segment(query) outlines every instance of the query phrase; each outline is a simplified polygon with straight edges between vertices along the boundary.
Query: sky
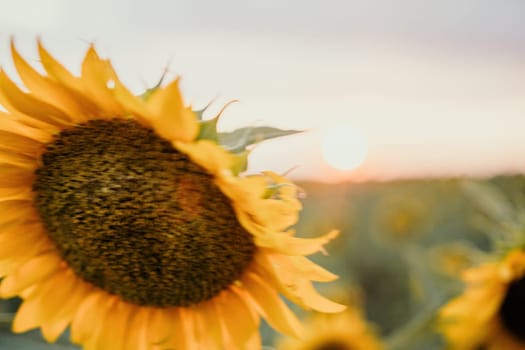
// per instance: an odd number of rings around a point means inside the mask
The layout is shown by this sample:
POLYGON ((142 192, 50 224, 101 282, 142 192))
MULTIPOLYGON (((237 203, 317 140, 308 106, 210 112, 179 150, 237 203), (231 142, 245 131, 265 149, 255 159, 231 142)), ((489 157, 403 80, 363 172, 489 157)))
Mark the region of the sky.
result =
MULTIPOLYGON (((37 63, 35 38, 41 37, 46 47, 72 70, 78 72, 81 59, 89 43, 94 43, 102 55, 111 59, 122 79, 137 93, 156 83, 165 67, 169 66, 169 77, 181 76, 185 100, 198 108, 215 99, 208 116, 212 117, 228 100, 239 99, 222 117, 220 127, 225 130, 248 125, 270 125, 283 128, 304 129, 305 133, 258 145, 252 153, 250 171, 270 170, 284 172, 292 168, 290 177, 328 182, 384 180, 399 178, 457 176, 484 176, 525 171, 525 2, 518 0, 493 1, 473 0, 451 1, 326 0, 250 1, 237 0, 131 1, 22 0, 10 1, 0 0, 0 63, 11 77, 15 76, 8 49, 10 35, 14 37, 18 47, 31 62, 37 63), (326 164, 321 155, 321 137, 324 129, 350 123, 368 139, 368 154, 364 164, 354 171, 337 171, 326 164)), ((340 154, 352 156, 352 149, 341 147, 340 154)))

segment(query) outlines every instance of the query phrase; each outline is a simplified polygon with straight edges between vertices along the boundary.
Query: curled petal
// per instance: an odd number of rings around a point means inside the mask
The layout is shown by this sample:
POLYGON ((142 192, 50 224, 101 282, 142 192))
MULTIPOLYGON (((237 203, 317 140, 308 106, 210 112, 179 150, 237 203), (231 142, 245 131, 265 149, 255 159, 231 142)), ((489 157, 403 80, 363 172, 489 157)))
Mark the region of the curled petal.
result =
POLYGON ((322 250, 323 246, 338 236, 339 232, 340 231, 334 230, 322 236, 314 238, 300 238, 278 232, 268 232, 255 236, 255 240, 258 246, 271 249, 282 254, 293 255, 309 255, 322 250))
POLYGON ((302 331, 302 326, 297 318, 280 298, 276 292, 262 279, 254 273, 246 273, 242 280, 243 287, 246 289, 253 298, 258 307, 260 312, 270 325, 281 332, 297 338, 301 338, 302 331))

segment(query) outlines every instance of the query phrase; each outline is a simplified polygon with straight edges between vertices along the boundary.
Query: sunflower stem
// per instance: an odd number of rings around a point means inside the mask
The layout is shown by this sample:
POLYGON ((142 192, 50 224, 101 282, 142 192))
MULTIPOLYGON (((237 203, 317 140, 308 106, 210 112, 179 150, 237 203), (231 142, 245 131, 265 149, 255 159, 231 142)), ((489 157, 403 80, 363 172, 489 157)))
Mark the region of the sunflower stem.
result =
POLYGON ((384 343, 387 350, 406 350, 410 341, 416 339, 426 327, 432 324, 435 320, 438 309, 457 291, 455 288, 449 288, 442 296, 433 300, 428 307, 414 317, 403 326, 385 338, 384 343))

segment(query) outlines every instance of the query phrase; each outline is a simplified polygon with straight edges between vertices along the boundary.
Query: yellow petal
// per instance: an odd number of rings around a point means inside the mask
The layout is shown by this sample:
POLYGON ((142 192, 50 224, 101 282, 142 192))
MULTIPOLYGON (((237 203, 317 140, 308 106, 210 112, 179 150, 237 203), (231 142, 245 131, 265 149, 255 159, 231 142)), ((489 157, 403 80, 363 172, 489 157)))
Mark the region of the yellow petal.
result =
MULTIPOLYGON (((49 318, 47 322, 42 325, 42 331, 47 341, 55 341, 63 332, 72 321, 79 306, 87 295, 91 292, 92 288, 84 282, 73 276, 73 285, 70 292, 59 307, 58 309, 54 310, 53 316, 49 318)), ((33 293, 29 293, 31 294, 25 298, 29 299, 33 293)))
POLYGON ((37 285, 33 285, 33 286, 27 288, 23 291, 20 293, 19 297, 25 300, 31 298, 35 292, 39 288, 35 288, 37 287, 37 285))
POLYGON ((295 237, 279 232, 267 232, 263 234, 256 234, 255 240, 258 246, 271 249, 276 252, 288 255, 309 255, 322 250, 322 247, 333 239, 338 236, 339 232, 334 230, 320 237, 314 238, 301 238, 295 237))
POLYGON ((43 143, 49 143, 52 139, 52 135, 49 133, 42 130, 37 129, 33 128, 12 120, 6 119, 0 119, 0 130, 20 135, 34 140, 43 143))
POLYGON ((0 202, 0 212, 2 215, 0 218, 0 225, 4 225, 12 221, 25 218, 29 221, 37 216, 35 208, 31 204, 26 201, 12 201, 8 202, 0 202))
POLYGON ((53 124, 60 125, 72 125, 72 119, 63 111, 24 92, 6 75, 4 71, 0 70, 0 102, 8 111, 16 111, 53 124))
POLYGON ((0 259, 0 277, 2 277, 7 276, 32 257, 32 254, 22 253, 24 254, 18 254, 18 255, 14 257, 12 256, 7 259, 0 259))
POLYGON ((0 188, 0 202, 16 200, 32 200, 33 198, 33 193, 31 189, 27 186, 22 186, 24 187, 6 188, 0 188))
POLYGON ((212 349, 220 350, 224 348, 223 343, 220 322, 214 302, 204 302, 194 306, 195 312, 196 335, 200 348, 207 349, 214 350, 212 349))
MULTIPOLYGON (((176 349, 199 350, 198 345, 195 339, 195 335, 194 312, 188 308, 183 307, 181 308, 168 308, 162 309, 165 319, 169 321, 162 328, 167 327, 169 333, 168 337, 160 337, 164 339, 160 342, 152 342, 153 339, 158 339, 159 335, 155 330, 154 332, 153 323, 149 334, 150 334, 149 338, 154 350, 176 349)), ((164 334, 165 330, 163 330, 160 334, 164 334)), ((150 322, 154 320, 151 318, 150 322)))
POLYGON ((109 61, 105 61, 107 62, 108 75, 114 83, 114 86, 111 90, 112 94, 125 111, 135 117, 139 119, 139 121, 146 122, 150 123, 152 116, 150 111, 147 107, 146 103, 141 99, 130 92, 120 80, 114 69, 109 61))
POLYGON ((480 323, 485 322, 496 315, 505 296, 506 288, 505 284, 493 284, 495 285, 478 288, 469 288, 459 297, 453 299, 439 311, 442 317, 455 318, 466 318, 473 322, 480 323))
POLYGON ((71 340, 75 343, 83 343, 92 335, 94 327, 98 324, 100 312, 109 301, 108 294, 99 291, 95 291, 88 295, 79 307, 73 319, 71 326, 71 340))
POLYGON ((40 39, 37 41, 40 60, 44 68, 49 75, 54 78, 61 83, 72 88, 76 86, 78 90, 82 89, 80 87, 79 80, 75 77, 58 61, 44 48, 40 39))
POLYGON ((36 156, 40 149, 42 149, 42 143, 33 140, 10 132, 0 131, 0 149, 9 151, 14 152, 36 158, 36 156))
POLYGON ((94 103, 98 106, 99 112, 96 118, 124 116, 124 110, 118 103, 111 92, 108 86, 112 80, 112 74, 108 66, 108 62, 99 58, 93 46, 90 46, 82 64, 82 69, 81 78, 75 77, 43 47, 39 40, 38 44, 41 61, 48 74, 62 84, 66 86, 71 90, 87 96, 94 103))
POLYGON ((22 167, 31 171, 35 170, 37 166, 37 160, 34 158, 25 156, 21 154, 12 152, 7 150, 0 150, 0 163, 13 165, 17 166, 22 167))
POLYGON ((464 282, 471 284, 477 284, 482 283, 488 280, 492 280, 497 274, 498 266, 496 263, 490 263, 474 268, 469 268, 462 272, 462 278, 464 282))
POLYGON ((222 148, 213 142, 208 140, 200 140, 193 143, 174 142, 173 144, 177 149, 186 154, 196 163, 205 168, 210 174, 219 175, 225 171, 228 171, 232 161, 232 155, 222 148))
POLYGON ((116 300, 114 304, 109 308, 104 319, 99 322, 104 324, 100 329, 96 341, 96 349, 126 350, 129 349, 125 347, 126 335, 127 330, 130 324, 130 320, 133 316, 132 314, 135 308, 120 300, 116 300))
MULTIPOLYGON (((64 300, 64 296, 68 293, 59 293, 61 300, 57 303, 58 296, 57 293, 63 290, 56 286, 61 286, 62 282, 67 282, 63 274, 57 273, 37 286, 37 291, 33 294, 31 298, 25 300, 22 304, 17 313, 13 322, 13 331, 17 333, 24 332, 37 327, 46 322, 53 315, 54 307, 64 300)), ((67 292, 69 292, 70 284, 64 286, 67 292)))
POLYGON ((76 281, 71 270, 69 268, 61 271, 57 271, 51 278, 53 282, 48 282, 46 288, 41 289, 41 304, 40 309, 42 314, 41 323, 42 324, 46 323, 52 320, 55 315, 61 312, 64 302, 71 294, 76 281))
POLYGON ((252 210, 257 216, 257 221, 276 231, 282 231, 295 224, 298 220, 298 213, 301 208, 294 203, 281 200, 271 199, 261 199, 252 210))
POLYGON ((313 309, 318 311, 330 313, 343 311, 346 307, 331 301, 320 295, 314 288, 308 277, 299 270, 295 269, 290 259, 295 257, 284 256, 275 261, 276 254, 269 255, 267 254, 259 254, 255 257, 257 264, 255 268, 257 272, 262 278, 281 292, 291 301, 306 309, 313 309), (273 260, 269 256, 274 256, 273 260))
MULTIPOLYGON (((297 222, 299 212, 301 208, 300 202, 294 197, 281 196, 279 193, 292 186, 285 186, 277 191, 279 199, 269 198, 265 198, 265 194, 268 190, 268 186, 271 185, 273 180, 266 176, 251 176, 243 178, 235 179, 225 178, 220 180, 226 182, 225 186, 221 186, 221 182, 218 183, 221 188, 233 201, 237 211, 242 213, 249 219, 242 224, 251 232, 260 232, 265 230, 282 231, 297 222)), ((294 186, 294 192, 296 191, 294 186)))
POLYGON ((98 323, 92 326, 90 335, 82 344, 84 350, 94 350, 107 349, 103 347, 101 341, 103 340, 102 335, 106 326, 109 315, 115 303, 117 298, 112 296, 107 299, 107 303, 104 308, 100 313, 98 317, 98 323))
POLYGON ((248 341, 247 341, 245 349, 253 349, 258 350, 256 349, 261 349, 261 343, 262 345, 260 333, 259 332, 255 332, 253 333, 252 333, 248 341))
POLYGON ((86 54, 82 66, 82 82, 84 83, 87 94, 88 93, 92 100, 96 102, 107 117, 123 116, 126 112, 124 110, 116 100, 113 95, 108 86, 112 80, 112 75, 107 61, 100 59, 93 46, 91 45, 86 54))
POLYGON ((174 320, 179 320, 179 322, 173 322, 179 329, 174 329, 175 338, 180 339, 184 346, 180 346, 180 349, 195 350, 200 350, 200 348, 196 338, 196 318, 194 310, 190 308, 180 307, 182 308, 175 308, 173 312, 174 314, 174 320))
POLYGON ((15 67, 26 87, 36 94, 48 103, 62 110, 78 122, 85 121, 87 117, 96 114, 97 110, 86 99, 54 81, 51 80, 41 75, 23 59, 16 49, 12 40, 11 45, 11 51, 15 67))
POLYGON ((18 166, 2 164, 0 164, 0 188, 7 188, 20 187, 25 186, 30 187, 34 181, 35 177, 34 173, 29 169, 24 169, 18 166))
MULTIPOLYGON (((248 307, 248 311, 252 313, 250 319, 254 320, 257 328, 259 327, 260 317, 259 308, 253 298, 247 290, 242 286, 242 282, 238 280, 238 283, 235 283, 229 286, 228 290, 229 290, 241 298, 248 307)), ((256 274, 259 274, 258 271, 255 271, 256 274)))
POLYGON ((47 133, 54 134, 60 131, 59 124, 53 121, 50 123, 39 119, 34 117, 28 116, 15 110, 6 113, 0 112, 0 118, 5 119, 9 119, 20 123, 36 129, 40 129, 46 131, 47 133))
POLYGON ((34 254, 47 249, 52 249, 53 247, 46 234, 42 232, 40 228, 34 225, 20 225, 20 228, 4 227, 0 236, 0 259, 12 257, 14 251, 20 254, 27 254, 30 252, 34 254))
POLYGON ((170 333, 170 324, 171 320, 170 317, 170 313, 164 308, 153 308, 151 312, 150 323, 149 339, 149 343, 154 344, 165 344, 169 340, 172 335, 170 333))
POLYGON ((294 293, 293 294, 298 300, 298 304, 303 306, 308 307, 320 312, 329 313, 335 313, 343 311, 346 309, 346 306, 336 303, 324 297, 317 292, 314 288, 311 282, 307 280, 299 280, 296 286, 298 288, 289 290, 290 294, 294 293))
POLYGON ((130 321, 125 338, 125 344, 124 349, 147 350, 150 345, 148 342, 148 324, 150 316, 150 309, 146 307, 136 307, 135 306, 136 310, 130 321))
POLYGON ((58 338, 66 329, 70 322, 69 320, 60 320, 62 321, 43 324, 42 323, 41 328, 42 334, 45 340, 50 343, 54 343, 58 338))
MULTIPOLYGON (((298 274, 309 280, 323 282, 330 282, 335 280, 339 278, 339 276, 327 270, 316 264, 307 258, 303 256, 290 256, 288 258, 292 265, 296 270, 298 274)), ((283 256, 279 256, 279 261, 282 262, 283 256)))
POLYGON ((225 348, 232 349, 242 349, 247 348, 246 345, 252 334, 257 332, 259 320, 257 316, 250 309, 251 306, 240 296, 233 291, 229 290, 225 290, 217 299, 216 304, 217 310, 224 333, 224 339, 229 342, 229 346, 225 346, 225 348))
POLYGON ((196 115, 190 109, 185 107, 183 102, 181 93, 178 84, 178 80, 175 80, 165 87, 157 89, 150 98, 147 103, 153 117, 151 121, 153 126, 158 134, 167 140, 189 142, 193 141, 197 137, 199 130, 199 126, 196 115))
POLYGON ((255 255, 255 260, 257 264, 256 268, 257 272, 263 276, 265 280, 272 284, 287 296, 286 297, 302 306, 309 308, 310 305, 305 304, 301 296, 301 287, 303 283, 311 280, 324 281, 331 281, 337 278, 337 276, 325 270, 303 257, 287 256, 276 254, 269 254, 262 251, 264 253, 255 255), (304 264, 304 269, 298 265, 300 263, 304 264))
MULTIPOLYGON (((223 176, 218 184, 226 195, 233 200, 237 207, 242 211, 250 211, 246 209, 250 209, 255 206, 254 201, 258 201, 261 200, 267 188, 268 183, 266 177, 254 175, 254 176, 239 177, 229 176, 223 176)), ((222 161, 217 166, 212 168, 212 173, 216 173, 217 170, 229 168, 230 164, 231 154, 223 149, 221 149, 222 156, 221 154, 222 161)), ((196 152, 206 153, 206 151, 203 147, 202 151, 196 149, 196 152)))
MULTIPOLYGON (((265 253, 256 255, 256 259, 260 261, 259 265, 265 266, 269 267, 272 274, 280 277, 284 274, 288 274, 292 276, 297 276, 298 278, 323 282, 328 282, 336 280, 339 277, 302 256, 289 256, 281 254, 271 253, 265 253)), ((262 253, 266 251, 261 248, 262 253)))
POLYGON ((279 188, 278 192, 280 197, 288 199, 296 199, 297 197, 298 187, 289 180, 283 176, 271 171, 266 171, 262 173, 267 177, 270 178, 273 183, 278 184, 287 184, 290 186, 283 186, 279 188))
POLYGON ((0 287, 0 295, 4 298, 14 297, 23 290, 49 276, 54 273, 61 264, 62 260, 55 252, 38 256, 37 256, 28 261, 11 274, 2 280, 0 287))
POLYGON ((242 283, 260 309, 263 316, 272 327, 283 333, 297 338, 301 338, 303 330, 301 325, 296 317, 279 297, 278 295, 267 283, 254 273, 246 272, 242 279, 242 283))
MULTIPOLYGON (((253 196, 258 198, 262 198, 267 189, 270 184, 266 176, 258 175, 248 175, 250 176, 243 177, 239 179, 240 180, 245 191, 251 192, 253 196)), ((242 192, 239 194, 243 196, 242 192)))
POLYGON ((33 299, 31 300, 27 300, 22 303, 17 312, 13 321, 12 329, 14 333, 19 333, 27 331, 36 328, 40 326, 39 319, 39 307, 40 301, 37 299, 33 299))

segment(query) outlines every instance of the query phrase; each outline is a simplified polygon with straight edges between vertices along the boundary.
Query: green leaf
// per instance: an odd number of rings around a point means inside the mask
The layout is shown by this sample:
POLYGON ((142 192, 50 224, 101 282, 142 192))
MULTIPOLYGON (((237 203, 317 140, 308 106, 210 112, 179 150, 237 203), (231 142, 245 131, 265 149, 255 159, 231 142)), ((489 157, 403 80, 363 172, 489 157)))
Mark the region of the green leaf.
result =
MULTIPOLYGON (((213 100, 212 100, 205 106, 201 109, 197 110, 193 110, 193 111, 196 115, 199 121, 202 121, 203 119, 203 115, 208 109, 213 102, 213 100)), ((219 115, 214 118, 215 119, 219 119, 217 118, 221 115, 219 113, 219 115)))
POLYGON ((214 118, 206 121, 200 120, 199 125, 200 123, 200 129, 199 133, 197 137, 197 140, 211 140, 218 143, 217 121, 218 123, 219 116, 218 116, 214 118))
POLYGON ((151 88, 146 89, 141 95, 138 96, 143 100, 146 101, 155 93, 156 89, 157 90, 160 88, 165 78, 167 73, 167 69, 165 69, 156 85, 151 88))
POLYGON ((503 192, 495 186, 487 182, 469 181, 467 180, 462 183, 462 188, 464 192, 478 207, 483 213, 492 219, 497 222, 509 222, 515 220, 515 214, 512 206, 510 202, 503 192))
POLYGON ((235 155, 235 161, 232 165, 230 169, 235 176, 236 176, 243 172, 247 169, 248 163, 248 161, 249 151, 245 151, 235 155))
POLYGON ((276 197, 278 195, 279 191, 282 187, 291 186, 296 187, 296 185, 291 183, 277 183, 273 184, 269 184, 266 188, 266 190, 262 198, 267 199, 276 197))
POLYGON ((193 111, 197 116, 200 123, 200 131, 197 140, 203 140, 201 139, 211 140, 217 143, 219 142, 217 129, 217 125, 220 118, 225 109, 229 106, 238 100, 233 100, 225 104, 216 116, 212 119, 204 121, 203 116, 204 112, 208 109, 213 102, 213 99, 203 108, 199 110, 195 110, 193 111))
POLYGON ((263 126, 261 127, 245 127, 237 129, 231 132, 218 133, 218 140, 221 145, 230 151, 235 153, 244 151, 247 146, 264 141, 265 140, 291 135, 303 132, 302 130, 284 130, 272 127, 263 126))

